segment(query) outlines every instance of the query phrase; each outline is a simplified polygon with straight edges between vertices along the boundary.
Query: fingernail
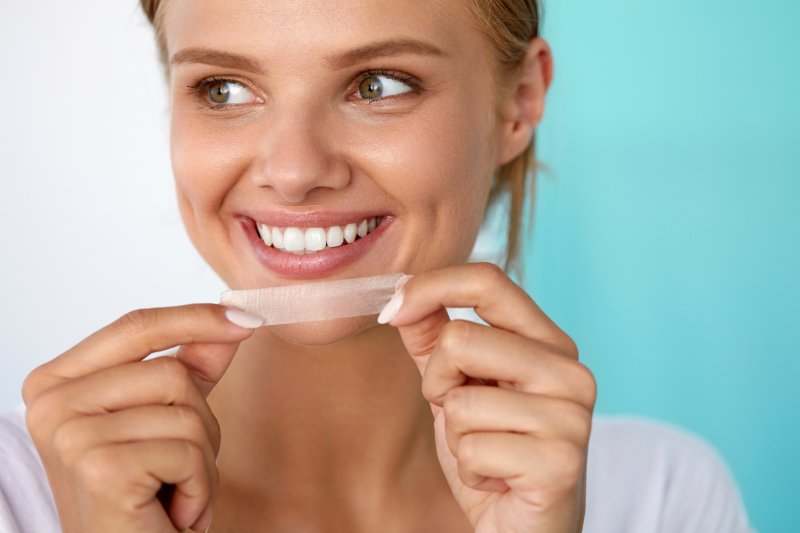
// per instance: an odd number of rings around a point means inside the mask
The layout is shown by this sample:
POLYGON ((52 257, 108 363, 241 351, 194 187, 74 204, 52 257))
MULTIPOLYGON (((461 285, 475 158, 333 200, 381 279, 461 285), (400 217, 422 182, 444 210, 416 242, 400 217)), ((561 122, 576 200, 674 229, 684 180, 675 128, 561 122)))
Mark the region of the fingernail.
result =
POLYGON ((238 326, 247 329, 253 329, 263 325, 263 320, 257 316, 235 308, 227 308, 225 312, 226 317, 229 321, 238 326))
POLYGON ((415 276, 406 274, 401 277, 396 284, 395 290, 398 291, 402 289, 407 283, 410 280, 415 276))
POLYGON ((379 315, 377 321, 380 324, 387 324, 396 317, 403 303, 404 297, 404 291, 398 290, 385 306, 379 315))

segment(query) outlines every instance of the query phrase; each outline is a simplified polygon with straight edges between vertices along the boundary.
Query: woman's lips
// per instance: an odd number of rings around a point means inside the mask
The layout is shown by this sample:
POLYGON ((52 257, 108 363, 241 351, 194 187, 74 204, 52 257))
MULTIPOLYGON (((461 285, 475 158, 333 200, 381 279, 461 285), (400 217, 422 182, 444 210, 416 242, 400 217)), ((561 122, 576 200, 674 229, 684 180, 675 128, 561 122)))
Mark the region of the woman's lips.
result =
POLYGON ((381 222, 372 231, 350 243, 316 252, 301 255, 277 249, 272 246, 267 246, 259 235, 256 220, 243 215, 240 219, 243 228, 260 262, 269 269, 282 276, 293 278, 312 278, 321 277, 353 263, 369 251, 390 227, 394 219, 390 216, 379 217, 381 222))

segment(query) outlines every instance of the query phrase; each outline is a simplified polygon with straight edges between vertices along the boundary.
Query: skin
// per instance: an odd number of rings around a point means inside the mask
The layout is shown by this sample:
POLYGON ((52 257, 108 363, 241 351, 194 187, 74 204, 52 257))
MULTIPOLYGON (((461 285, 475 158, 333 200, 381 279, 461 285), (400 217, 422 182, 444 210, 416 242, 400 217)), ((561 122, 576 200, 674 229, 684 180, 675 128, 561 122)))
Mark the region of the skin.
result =
POLYGON ((430 531, 453 532, 580 531, 584 508, 585 459, 595 395, 593 376, 578 360, 576 345, 500 269, 488 264, 464 265, 479 229, 493 170, 524 151, 541 116, 553 68, 549 49, 542 39, 534 39, 520 74, 511 79, 493 79, 491 44, 454 2, 388 1, 168 0, 164 17, 169 58, 198 47, 247 57, 259 65, 205 64, 192 53, 171 64, 172 154, 178 202, 188 234, 204 258, 233 289, 292 283, 260 265, 237 220, 243 209, 254 208, 300 212, 370 207, 393 215, 392 225, 364 257, 334 275, 343 278, 402 271, 416 275, 403 287, 401 308, 388 325, 376 325, 373 317, 250 330, 231 323, 223 307, 205 304, 131 312, 31 373, 24 386, 28 426, 45 465, 65 532, 210 530, 215 531, 430 531), (421 88, 379 101, 358 100, 359 74, 376 69, 413 75, 421 88), (384 39, 414 39, 434 45, 442 54, 372 54, 346 66, 327 59, 384 39), (247 87, 247 104, 212 110, 205 88, 187 88, 211 76, 223 76, 247 87), (445 307, 473 307, 489 326, 449 320, 445 307), (177 356, 142 361, 149 353, 178 346, 177 356), (158 493, 163 482, 176 485, 171 497, 158 493))

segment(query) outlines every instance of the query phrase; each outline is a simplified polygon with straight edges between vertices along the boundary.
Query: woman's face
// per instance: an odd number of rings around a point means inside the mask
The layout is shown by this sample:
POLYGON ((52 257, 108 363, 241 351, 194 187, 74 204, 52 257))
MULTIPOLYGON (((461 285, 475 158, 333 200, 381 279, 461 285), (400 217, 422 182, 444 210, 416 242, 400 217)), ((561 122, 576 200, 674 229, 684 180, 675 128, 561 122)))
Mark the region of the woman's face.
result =
MULTIPOLYGON (((163 27, 170 59, 172 114, 172 158, 180 209, 190 238, 208 263, 233 288, 249 288, 400 272, 413 273, 466 261, 479 229, 497 156, 499 133, 491 71, 492 47, 455 2, 431 0, 203 0, 168 0, 164 5, 163 27)), ((336 335, 317 334, 317 340, 341 338, 375 321, 370 318, 339 322, 336 335)))

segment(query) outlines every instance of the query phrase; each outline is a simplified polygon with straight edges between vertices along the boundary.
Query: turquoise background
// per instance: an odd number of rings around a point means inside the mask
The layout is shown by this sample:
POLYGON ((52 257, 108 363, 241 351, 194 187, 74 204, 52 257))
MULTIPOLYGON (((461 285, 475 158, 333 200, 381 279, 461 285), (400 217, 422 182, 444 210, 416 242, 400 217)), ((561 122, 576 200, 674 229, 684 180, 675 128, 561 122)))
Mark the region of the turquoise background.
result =
POLYGON ((800 416, 800 349, 800 105, 800 2, 737 0, 607 1, 545 0, 544 34, 554 48, 556 76, 538 138, 540 162, 551 169, 539 174, 533 235, 526 251, 526 285, 543 308, 575 338, 599 382, 598 413, 639 413, 676 423, 704 437, 722 453, 738 481, 752 522, 762 532, 800 531, 795 515, 800 494, 800 416))

